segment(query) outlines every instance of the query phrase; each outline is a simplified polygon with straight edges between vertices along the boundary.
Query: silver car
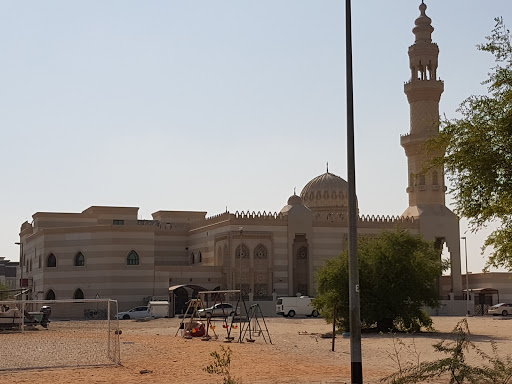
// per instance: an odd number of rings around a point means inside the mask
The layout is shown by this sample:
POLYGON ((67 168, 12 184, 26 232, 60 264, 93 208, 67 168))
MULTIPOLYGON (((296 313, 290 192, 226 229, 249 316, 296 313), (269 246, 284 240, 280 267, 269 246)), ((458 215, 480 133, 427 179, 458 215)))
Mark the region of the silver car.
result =
POLYGON ((500 303, 493 306, 488 309, 488 314, 491 314, 495 316, 499 315, 506 316, 509 314, 512 314, 512 304, 502 303, 500 303))
POLYGON ((213 306, 208 308, 198 310, 199 316, 212 317, 224 317, 231 316, 235 315, 235 307, 228 303, 218 303, 213 306))
POLYGON ((148 307, 146 306, 139 306, 141 307, 136 307, 124 312, 119 312, 116 316, 117 319, 121 319, 125 320, 130 319, 134 319, 145 318, 150 316, 148 307))

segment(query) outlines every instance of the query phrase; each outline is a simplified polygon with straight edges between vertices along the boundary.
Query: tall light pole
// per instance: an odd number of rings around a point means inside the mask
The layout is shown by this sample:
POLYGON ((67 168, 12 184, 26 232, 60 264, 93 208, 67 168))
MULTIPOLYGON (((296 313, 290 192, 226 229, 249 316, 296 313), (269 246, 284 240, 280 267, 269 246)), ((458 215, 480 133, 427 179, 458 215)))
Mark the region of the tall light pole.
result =
POLYGON ((465 254, 466 274, 465 278, 466 282, 466 304, 467 316, 471 315, 470 314, 470 309, 469 311, 470 306, 469 301, 469 292, 468 273, 468 268, 467 249, 467 240, 465 236, 464 236, 460 238, 464 240, 465 248, 465 254))
POLYGON ((23 266, 22 262, 23 258, 23 243, 21 242, 15 242, 15 245, 19 245, 20 247, 19 263, 20 267, 20 286, 21 288, 23 273, 23 266))
POLYGON ((239 254, 240 260, 239 259, 240 275, 240 295, 244 294, 243 293, 242 288, 242 266, 243 248, 243 227, 241 226, 239 227, 240 235, 240 250, 239 254))
POLYGON ((347 86, 346 90, 347 102, 347 160, 348 176, 349 246, 349 310, 351 365, 351 384, 362 384, 363 380, 362 375, 361 327, 360 313, 359 277, 357 247, 357 205, 355 185, 354 122, 353 87, 352 54, 351 11, 351 5, 350 0, 346 0, 346 76, 347 86))

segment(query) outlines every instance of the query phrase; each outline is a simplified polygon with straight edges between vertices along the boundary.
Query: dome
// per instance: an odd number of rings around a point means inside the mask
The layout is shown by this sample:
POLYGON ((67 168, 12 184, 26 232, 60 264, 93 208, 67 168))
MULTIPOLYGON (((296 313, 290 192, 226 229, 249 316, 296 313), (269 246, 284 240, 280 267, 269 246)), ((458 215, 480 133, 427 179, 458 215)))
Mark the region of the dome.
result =
POLYGON ((313 210, 348 210, 348 183, 340 177, 327 171, 327 172, 311 180, 303 189, 300 195, 304 205, 313 210))
POLYGON ((295 192, 294 193, 289 199, 288 198, 287 205, 279 212, 285 215, 287 215, 292 208, 306 209, 308 209, 304 207, 303 202, 300 196, 297 196, 295 192))
POLYGON ((288 200, 287 204, 292 206, 293 205, 302 205, 302 201, 301 197, 300 197, 295 194, 288 199, 288 200))

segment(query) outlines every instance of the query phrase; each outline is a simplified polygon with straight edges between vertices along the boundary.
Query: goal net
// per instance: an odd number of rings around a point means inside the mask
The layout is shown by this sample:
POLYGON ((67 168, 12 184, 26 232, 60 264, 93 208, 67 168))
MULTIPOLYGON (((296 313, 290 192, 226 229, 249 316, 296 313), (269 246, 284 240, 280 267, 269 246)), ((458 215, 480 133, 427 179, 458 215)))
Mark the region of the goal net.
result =
POLYGON ((108 299, 74 299, 72 300, 22 300, 0 301, 0 370, 31 369, 42 368, 96 366, 105 365, 120 365, 119 323, 115 316, 118 312, 118 306, 117 301, 108 299))

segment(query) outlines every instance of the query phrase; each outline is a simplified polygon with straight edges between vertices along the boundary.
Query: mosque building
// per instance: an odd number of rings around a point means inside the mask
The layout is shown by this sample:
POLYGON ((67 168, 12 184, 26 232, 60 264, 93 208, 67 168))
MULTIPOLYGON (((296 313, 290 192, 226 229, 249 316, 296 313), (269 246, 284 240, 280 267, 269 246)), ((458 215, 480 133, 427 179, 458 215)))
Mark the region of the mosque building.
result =
MULTIPOLYGON (((280 212, 225 212, 208 218, 206 212, 186 211, 158 211, 152 214, 153 220, 139 220, 137 207, 92 206, 79 213, 60 213, 38 212, 33 215, 33 221, 22 223, 20 235, 21 257, 18 275, 22 286, 31 288, 32 299, 49 299, 110 298, 118 300, 121 309, 142 305, 152 297, 172 295, 178 314, 192 294, 190 290, 241 289, 253 299, 269 300, 278 296, 315 295, 315 272, 327 259, 335 257, 348 247, 348 183, 328 170, 305 184, 300 194, 291 196, 280 212)), ((422 3, 413 31, 416 40, 409 48, 411 77, 403 86, 410 106, 410 131, 400 138, 408 163, 408 185, 409 205, 402 214, 395 217, 358 216, 358 236, 376 236, 383 231, 401 228, 419 234, 439 247, 447 246, 451 262, 451 282, 441 285, 441 295, 462 295, 459 224, 458 219, 445 205, 446 189, 442 167, 425 171, 424 165, 433 155, 424 152, 423 143, 439 133, 439 102, 445 84, 437 78, 439 48, 431 39, 432 31, 431 20, 426 14, 426 5, 422 3)))

